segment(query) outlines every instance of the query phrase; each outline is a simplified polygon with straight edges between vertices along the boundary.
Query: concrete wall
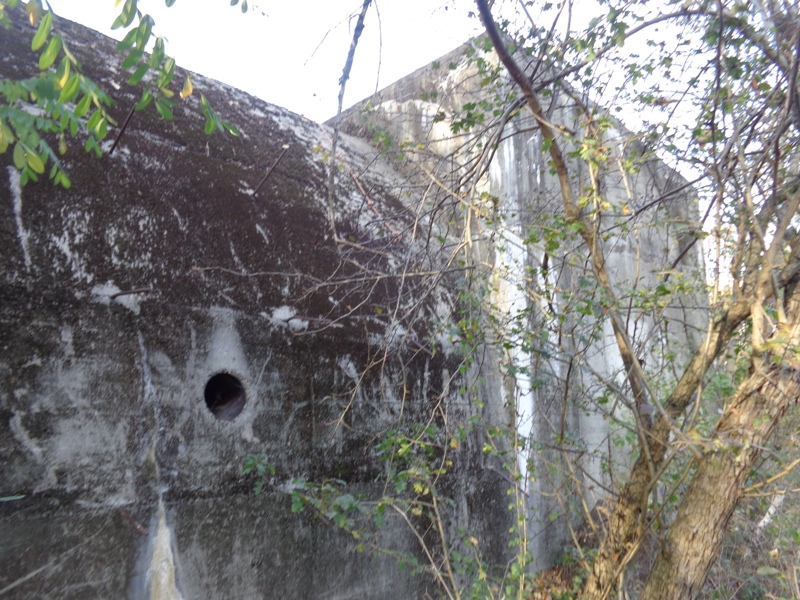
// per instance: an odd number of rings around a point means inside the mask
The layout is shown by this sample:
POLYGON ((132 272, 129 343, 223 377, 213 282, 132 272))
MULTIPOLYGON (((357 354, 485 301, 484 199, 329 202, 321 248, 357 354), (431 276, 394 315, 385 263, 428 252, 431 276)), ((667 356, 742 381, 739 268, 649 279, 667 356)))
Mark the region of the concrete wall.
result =
MULTIPOLYGON (((370 145, 346 136, 340 142, 340 168, 335 189, 335 223, 341 244, 332 239, 326 198, 330 129, 195 74, 194 79, 219 113, 242 131, 243 137, 205 136, 197 97, 179 105, 172 123, 159 119, 153 110, 135 114, 114 153, 95 160, 73 142, 63 162, 74 184, 66 191, 45 181, 23 187, 7 153, 0 162, 0 497, 23 496, 0 504, 0 598, 406 598, 434 594, 431 578, 398 570, 395 559, 356 552, 352 537, 307 513, 291 512, 293 479, 341 480, 350 492, 378 498, 382 492, 384 465, 373 449, 376 439, 390 428, 431 418, 445 443, 468 419, 482 414, 460 390, 459 359, 441 333, 454 304, 445 288, 432 288, 430 278, 396 278, 399 272, 438 269, 439 249, 414 236, 414 186, 370 145), (259 497, 241 471, 245 455, 263 452, 276 471, 259 497), (218 375, 231 386, 207 387, 218 375)), ((448 451, 455 464, 442 486, 454 501, 447 526, 476 533, 490 562, 502 562, 507 528, 505 480, 486 466, 477 436, 448 451)), ((113 116, 121 123, 139 94, 125 84, 111 40, 63 21, 60 29, 89 74, 114 93, 113 116)), ((34 31, 14 12, 16 26, 0 37, 3 77, 20 78, 39 72, 29 41, 34 31)), ((386 549, 419 554, 417 540, 402 520, 389 518, 380 538, 386 549)))
MULTIPOLYGON (((552 449, 563 414, 583 492, 591 502, 604 497, 626 456, 614 456, 609 436, 618 434, 603 415, 601 375, 625 384, 606 326, 593 315, 576 317, 574 302, 597 291, 585 289, 580 241, 568 238, 546 253, 540 233, 560 211, 557 189, 531 122, 516 116, 492 155, 492 129, 453 134, 440 112, 450 114, 487 98, 481 75, 461 49, 379 93, 365 110, 346 114, 339 158, 333 206, 338 242, 331 237, 327 182, 331 130, 212 81, 192 76, 222 116, 241 129, 244 137, 204 136, 198 99, 179 105, 174 122, 161 121, 153 112, 136 113, 114 153, 97 160, 72 147, 64 162, 74 184, 68 192, 43 183, 23 187, 7 155, 0 170, 0 496, 25 496, 0 505, 0 597, 31 598, 405 598, 436 594, 430 577, 399 571, 394 559, 356 552, 352 537, 308 514, 291 512, 293 479, 341 480, 349 492, 379 498, 386 466, 373 449, 384 432, 414 422, 434 422, 453 466, 441 489, 450 501, 446 525, 454 535, 462 528, 475 535, 487 562, 505 567, 510 517, 503 460, 482 453, 486 427, 513 425, 531 444, 515 458, 526 477, 535 564, 547 566, 564 547, 566 514, 550 519, 558 503, 545 495, 557 490, 574 500, 575 483, 546 467, 560 459, 552 449), (508 351, 487 346, 474 366, 463 370, 453 325, 465 278, 461 257, 486 266, 487 308, 499 322, 520 324, 508 351), (259 497, 240 470, 246 455, 264 453, 276 471, 259 497), (545 296, 572 316, 556 328, 542 303, 545 296), (449 443, 462 426, 469 433, 456 449, 449 443), (477 186, 455 199, 465 181, 477 186)), ((693 235, 686 225, 694 210, 690 193, 669 194, 658 211, 643 208, 684 182, 664 165, 652 160, 635 177, 605 176, 607 194, 625 221, 605 245, 610 273, 621 290, 647 286, 677 257, 693 235)), ((665 366, 664 356, 690 347, 705 318, 701 295, 674 297, 657 323, 632 314, 630 335, 653 369, 665 366)), ((64 33, 92 76, 116 93, 112 113, 120 123, 139 94, 124 84, 112 41, 65 22, 64 33)), ((0 40, 3 76, 20 79, 38 71, 28 49, 33 31, 21 22, 0 40)), ((403 522, 390 519, 380 537, 386 549, 419 554, 417 540, 403 522)), ((564 96, 552 101, 551 118, 574 126, 575 109, 564 96)), ((607 133, 612 151, 626 157, 628 133, 621 126, 607 133)), ((689 251, 676 269, 684 274, 701 267, 699 253, 689 251)), ((585 175, 576 165, 576 187, 585 175)))
MULTIPOLYGON (((537 567, 547 568, 571 542, 564 518, 581 522, 579 492, 589 507, 613 496, 633 452, 629 442, 618 447, 614 443, 632 431, 633 416, 613 399, 607 403, 608 380, 625 389, 626 377, 609 322, 597 311, 580 312, 603 295, 594 282, 583 241, 576 235, 548 241, 547 234, 563 211, 559 187, 537 127, 525 104, 507 101, 513 91, 494 54, 475 41, 391 85, 348 111, 342 118, 342 128, 351 134, 375 138, 407 173, 418 175, 420 184, 451 191, 449 209, 441 209, 472 251, 476 267, 485 266, 484 279, 493 291, 488 298, 486 328, 506 323, 488 338, 504 337, 511 347, 484 364, 484 375, 503 393, 495 399, 514 413, 518 433, 531 444, 518 455, 520 473, 528 479, 531 543, 537 567), (462 127, 467 118, 473 121, 471 129, 462 127), (515 376, 503 376, 512 364, 515 376), (566 453, 557 450, 566 438, 566 453)), ((701 244, 688 247, 696 236, 690 225, 697 222, 696 197, 684 178, 655 157, 639 161, 637 172, 624 172, 614 165, 647 154, 640 140, 611 117, 612 126, 603 133, 612 165, 599 175, 607 204, 599 227, 607 269, 619 299, 618 310, 627 318, 629 338, 654 381, 669 382, 705 332, 707 314, 701 244), (655 320, 644 313, 640 291, 654 289, 670 269, 673 282, 689 283, 684 291, 671 294, 655 320)), ((549 122, 582 136, 584 124, 576 93, 558 89, 543 98, 549 122)), ((576 198, 590 183, 586 165, 572 158, 569 166, 576 198)), ((565 156, 577 147, 563 138, 565 156)), ((588 109, 604 112, 583 98, 588 109)))

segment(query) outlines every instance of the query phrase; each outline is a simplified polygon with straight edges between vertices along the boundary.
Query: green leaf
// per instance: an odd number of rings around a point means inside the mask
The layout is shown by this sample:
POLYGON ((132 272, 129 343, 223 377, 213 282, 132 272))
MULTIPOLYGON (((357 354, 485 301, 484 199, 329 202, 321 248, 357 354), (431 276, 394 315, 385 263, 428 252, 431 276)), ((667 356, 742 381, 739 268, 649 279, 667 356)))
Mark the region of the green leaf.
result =
POLYGON ((137 0, 127 0, 120 14, 112 25, 112 29, 125 28, 131 25, 135 17, 137 10, 137 0))
POLYGON ((87 128, 91 131, 95 129, 98 125, 100 121, 103 117, 101 112, 99 110, 95 110, 89 119, 87 123, 87 128))
POLYGON ((62 45, 62 49, 65 55, 70 62, 74 65, 78 65, 78 62, 74 55, 71 53, 66 45, 62 45))
POLYGON ((153 96, 150 90, 145 89, 142 94, 140 101, 136 104, 136 111, 140 111, 147 107, 153 99, 153 96))
POLYGON ((176 0, 165 0, 166 6, 167 8, 171 7, 175 4, 176 0))
POLYGON ((153 18, 146 14, 142 19, 136 31, 136 44, 137 48, 144 50, 145 47, 150 38, 152 31, 152 27, 154 23, 153 18))
POLYGON ((36 153, 32 152, 27 152, 26 157, 28 166, 35 172, 39 174, 44 173, 45 167, 44 163, 41 159, 36 153))
POLYGON ((205 124, 204 129, 205 133, 209 135, 213 133, 215 131, 216 127, 216 123, 213 119, 207 118, 205 124))
POLYGON ((157 68, 161 63, 165 55, 163 38, 159 37, 156 39, 150 60, 150 64, 152 68, 157 68))
POLYGON ((55 181, 56 184, 60 184, 65 189, 69 189, 71 186, 71 181, 68 177, 64 171, 59 171, 56 176, 55 181))
POLYGON ((22 144, 18 142, 14 147, 13 156, 14 163, 17 169, 23 169, 27 163, 26 158, 26 154, 22 144))
POLYGON ((50 40, 46 49, 40 56, 39 61, 39 66, 40 70, 45 70, 51 66, 55 61, 61 48, 61 38, 55 34, 50 40))
POLYGON ((248 7, 247 0, 243 0, 241 4, 241 11, 242 13, 246 13, 248 9, 248 7))
POLYGON ((230 6, 236 6, 238 4, 239 0, 230 0, 230 6))
POLYGON ((128 85, 134 85, 138 84, 147 72, 151 66, 147 63, 144 63, 139 66, 131 77, 128 81, 128 85))
POLYGON ((116 49, 119 51, 124 51, 132 47, 137 35, 138 29, 131 29, 126 35, 117 45, 116 49))
MULTIPOLYGON (((116 18, 111 27, 112 30, 124 27, 125 18, 124 13, 120 13, 120 15, 116 18)), ((89 150, 87 147, 86 151, 88 152, 89 150)))
POLYGON ((75 109, 74 114, 77 118, 81 118, 86 114, 88 110, 91 105, 91 96, 87 93, 77 105, 75 109))
POLYGON ((292 493, 292 497, 291 512, 296 513, 300 512, 305 508, 306 500, 299 494, 295 492, 292 493))
POLYGON ((56 85, 58 89, 63 89, 67 82, 70 75, 71 68, 69 59, 65 56, 61 61, 57 70, 55 80, 56 78, 56 85))
POLYGON ((40 22, 37 32, 33 38, 31 45, 31 50, 38 51, 43 46, 47 39, 51 30, 53 18, 51 12, 47 12, 40 22))
POLYGON ((241 135, 240 131, 234 126, 232 124, 223 121, 222 124, 223 128, 230 134, 236 137, 240 137, 241 135))
POLYGON ((85 150, 88 154, 88 152, 93 151, 98 158, 102 156, 102 150, 99 145, 97 141, 94 137, 88 137, 85 144, 85 150))
POLYGON ((164 72, 170 75, 170 76, 174 73, 175 65, 175 59, 171 57, 169 58, 168 58, 164 66, 164 72))
POLYGON ((0 119, 0 154, 4 153, 10 144, 15 141, 15 137, 10 129, 2 119, 0 119))
POLYGON ((175 63, 174 58, 169 57, 165 62, 158 77, 157 82, 157 87, 162 88, 166 87, 172 80, 174 75, 175 63))
POLYGON ((158 113, 166 120, 173 120, 173 114, 171 108, 158 97, 156 100, 156 108, 158 113))
POLYGON ((90 127, 90 131, 100 140, 104 139, 107 134, 107 128, 108 122, 105 117, 101 117, 97 123, 92 127, 90 127))
POLYGON ((72 101, 77 93, 79 88, 79 75, 72 75, 62 89, 59 96, 58 103, 63 104, 72 101))
POLYGON ((759 575, 776 575, 782 572, 778 569, 773 567, 767 566, 762 566, 757 569, 756 573, 759 575))
POLYGON ((123 60, 122 65, 123 69, 128 69, 137 64, 143 55, 143 50, 135 49, 130 52, 127 57, 123 60))

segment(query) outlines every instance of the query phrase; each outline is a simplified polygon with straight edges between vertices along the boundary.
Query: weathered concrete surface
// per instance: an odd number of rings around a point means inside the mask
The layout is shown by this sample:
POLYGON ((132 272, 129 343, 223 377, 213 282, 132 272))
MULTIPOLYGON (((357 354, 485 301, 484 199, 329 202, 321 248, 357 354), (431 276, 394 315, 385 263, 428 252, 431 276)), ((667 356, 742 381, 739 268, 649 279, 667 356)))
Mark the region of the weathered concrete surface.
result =
MULTIPOLYGON (((154 594, 154 556, 175 561, 161 597, 206 598, 419 598, 432 589, 430 579, 398 571, 394 560, 356 553, 348 536, 307 515, 290 512, 290 480, 337 478, 357 490, 380 494, 383 466, 371 452, 377 436, 406 419, 435 416, 445 438, 477 411, 458 390, 458 357, 450 354, 436 324, 447 321, 452 306, 445 291, 430 292, 428 280, 395 278, 398 271, 437 268, 435 249, 412 238, 414 188, 366 143, 345 136, 340 142, 342 168, 336 185, 336 228, 348 243, 335 247, 327 217, 327 151, 331 130, 197 75, 195 81, 219 113, 242 131, 243 137, 206 136, 196 97, 177 107, 174 122, 161 121, 152 110, 135 114, 113 155, 95 159, 73 146, 64 161, 74 185, 67 192, 46 182, 21 188, 8 154, 0 159, 0 496, 24 495, 24 499, 0 503, 0 598, 144 598, 154 594), (215 418, 203 397, 208 380, 221 372, 237 377, 247 396, 243 411, 228 421, 215 418), (277 473, 258 498, 240 471, 248 453, 264 453, 277 473), (288 149, 257 195, 254 190, 288 144, 288 149), (160 531, 157 507, 162 498, 165 509, 160 531)), ((447 492, 456 500, 450 525, 477 532, 491 562, 502 560, 507 522, 504 479, 483 466, 479 439, 469 439, 451 453, 457 464, 447 492)), ((113 116, 120 122, 139 97, 119 73, 112 41, 68 22, 57 23, 87 72, 114 94, 113 116)), ((28 50, 33 30, 21 23, 0 37, 0 69, 7 78, 36 75, 35 55, 28 50)), ((383 539, 389 549, 417 553, 416 541, 402 523, 389 520, 383 539)))
MULTIPOLYGON (((365 115, 354 110, 344 117, 344 129, 391 151, 385 157, 367 142, 344 135, 335 192, 336 247, 329 224, 326 188, 331 130, 197 75, 194 82, 244 137, 204 136, 197 99, 178 107, 174 123, 159 120, 153 111, 137 113, 114 154, 94 161, 74 147, 65 161, 74 185, 68 192, 43 184, 22 188, 7 156, 0 175, 0 496, 24 494, 23 500, 0 503, 0 597, 150 597, 157 586, 163 598, 410 598, 433 594, 431 579, 399 572, 393 560, 357 553, 349 536, 289 507, 292 478, 344 480, 349 491, 379 497, 384 466, 372 450, 381 433, 409 421, 436 423, 444 445, 472 417, 484 427, 514 425, 532 444, 517 457, 530 495, 531 543, 537 564, 545 567, 565 546, 564 518, 549 519, 558 502, 541 494, 557 491, 570 501, 575 485, 546 468, 563 414, 588 502, 603 497, 616 477, 610 436, 617 434, 604 417, 597 374, 624 382, 621 366, 605 350, 610 338, 592 314, 579 319, 575 299, 590 299, 574 239, 546 252, 541 233, 560 212, 556 186, 531 123, 515 118, 472 196, 451 196, 474 164, 487 164, 492 130, 454 136, 438 112, 452 113, 483 97, 479 72, 457 52, 380 92, 365 115), (425 274, 442 269, 462 240, 477 264, 488 265, 492 309, 499 322, 516 322, 535 335, 532 352, 489 348, 463 381, 449 326, 456 301, 425 274), (264 452, 277 473, 258 498, 240 471, 245 455, 264 452), (207 401, 206 383, 221 372, 237 378, 247 398, 239 415, 226 390, 207 401), (529 292, 571 312, 564 328, 555 330, 529 292), (287 150, 257 195, 255 189, 288 144, 287 150)), ((626 179, 608 173, 604 186, 625 222, 605 247, 610 272, 621 290, 647 286, 680 255, 694 233, 685 227, 693 205, 678 175, 655 161, 626 179), (659 212, 643 209, 664 194, 659 212)), ((508 502, 501 462, 483 453, 479 426, 450 455, 456 465, 441 489, 453 502, 446 525, 474 533, 488 562, 501 565, 507 556, 508 502)), ((652 323, 632 312, 633 341, 652 366, 664 368, 663 357, 689 348, 705 317, 701 296, 673 296, 662 323, 652 323)), ((113 114, 120 123, 139 94, 125 85, 110 40, 64 22, 63 29, 89 72, 116 93, 113 114)), ((0 69, 8 78, 37 73, 26 25, 0 38, 0 69)), ((381 540, 399 552, 418 552, 415 539, 399 520, 388 522, 381 540)), ((552 101, 551 119, 572 124, 576 111, 565 97, 552 101)), ((608 133, 610 148, 623 157, 628 134, 621 127, 608 133)), ((698 252, 689 251, 674 272, 687 274, 701 266, 698 252)), ((457 267, 444 282, 459 278, 457 267)))
MULTIPOLYGON (((613 443, 627 433, 618 420, 633 422, 633 416, 621 409, 611 419, 609 409, 620 404, 607 401, 609 379, 624 389, 626 377, 609 322, 597 312, 602 293, 596 288, 582 240, 577 235, 549 238, 564 210, 557 181, 536 124, 522 103, 520 113, 505 121, 498 118, 513 105, 507 99, 513 87, 496 68, 499 60, 478 41, 460 48, 377 93, 342 116, 341 127, 351 134, 374 139, 402 159, 397 163, 409 173, 426 172, 421 181, 453 191, 450 206, 479 265, 487 265, 485 277, 493 292, 488 301, 494 322, 508 324, 502 335, 512 348, 484 363, 488 397, 514 411, 519 436, 531 442, 519 455, 519 471, 529 479, 530 534, 535 566, 547 569, 572 542, 564 520, 564 506, 581 506, 574 492, 579 488, 588 507, 612 496, 631 457, 631 445, 613 443), (565 468, 561 448, 567 438, 566 456, 576 457, 571 470, 565 468), (564 316, 560 322, 552 318, 553 309, 564 316), (462 122, 456 134, 450 126, 462 122), (503 376, 512 366, 515 376, 503 376), (471 119, 473 127, 462 128, 471 119)), ((696 195, 683 177, 654 157, 640 163, 638 172, 625 172, 612 166, 600 175, 606 205, 598 229, 606 239, 602 242, 606 268, 619 297, 619 308, 629 326, 628 335, 638 356, 647 363, 652 380, 669 382, 702 338, 707 322, 702 253, 691 224, 697 222, 696 195), (684 291, 671 293, 656 321, 645 315, 643 290, 654 290, 667 271, 684 291)), ((586 126, 578 101, 580 94, 559 89, 543 97, 549 122, 580 134, 586 126)), ((612 118, 603 140, 613 165, 646 154, 641 141, 612 118)), ((575 197, 582 195, 590 180, 586 165, 571 157, 569 165, 575 197)), ((564 156, 579 149, 562 138, 564 156)), ((583 512, 578 508, 570 515, 580 521, 583 512)))

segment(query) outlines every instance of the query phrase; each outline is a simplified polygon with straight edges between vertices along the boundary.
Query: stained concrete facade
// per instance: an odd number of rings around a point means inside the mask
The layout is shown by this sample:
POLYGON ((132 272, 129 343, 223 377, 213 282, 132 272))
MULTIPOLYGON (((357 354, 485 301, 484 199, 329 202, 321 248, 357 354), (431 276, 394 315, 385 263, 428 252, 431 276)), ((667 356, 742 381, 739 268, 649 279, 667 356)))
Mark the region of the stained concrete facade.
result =
MULTIPOLYGON (((333 238, 327 187, 332 130, 198 75, 192 76, 216 109, 243 132, 242 138, 206 136, 197 99, 179 106, 172 122, 161 121, 153 111, 136 113, 113 154, 95 160, 73 147, 64 162, 74 184, 68 192, 43 183, 23 187, 5 155, 0 188, 0 496, 25 496, 0 505, 0 596, 19 598, 410 598, 436 594, 432 579, 399 570, 394 559, 356 552, 352 538, 311 514, 290 511, 294 480, 341 480, 350 492, 380 496, 385 465, 373 449, 384 432, 414 421, 435 423, 445 446, 462 425, 472 432, 448 454, 455 466, 441 485, 451 504, 447 527, 469 531, 479 540, 486 561, 502 566, 507 558, 508 484, 501 462, 482 453, 484 427, 509 425, 516 413, 519 432, 547 443, 553 436, 544 424, 557 408, 558 388, 536 389, 525 378, 504 376, 502 363, 534 361, 530 355, 500 356, 488 348, 480 372, 463 368, 452 328, 464 271, 449 259, 464 239, 460 205, 419 177, 418 164, 399 160, 370 144, 377 124, 428 146, 423 166, 447 156, 460 142, 433 120, 445 97, 456 108, 481 91, 467 62, 444 75, 432 66, 384 90, 368 123, 355 110, 339 143, 333 214, 338 243, 333 238), (259 497, 240 470, 247 454, 264 454, 276 470, 259 497), (431 86, 438 86, 440 100, 429 102, 431 86), (445 270, 442 279, 420 275, 445 270)), ((559 212, 538 140, 517 134, 501 144, 496 161, 480 185, 516 217, 503 223, 476 217, 468 236, 477 254, 497 272, 492 303, 513 315, 529 305, 519 293, 523 268, 543 261, 537 246, 513 250, 537 214, 559 212)), ((139 93, 125 84, 111 40, 65 22, 62 30, 88 72, 114 94, 113 116, 121 123, 139 93)), ((27 50, 32 30, 20 23, 0 40, 3 75, 14 79, 37 73, 34 55, 27 50)), ((680 235, 648 226, 648 274, 679 252, 680 235)), ((568 427, 589 446, 607 439, 602 418, 575 408, 568 427)), ((389 519, 381 539, 387 548, 403 553, 419 553, 418 541, 403 522, 389 519)), ((560 551, 564 528, 540 525, 531 537, 543 565, 560 551)), ((675 175, 661 167, 635 184, 644 198, 678 185, 675 175)), ((642 250, 621 239, 615 246, 615 277, 632 277, 625 269, 642 250)), ((563 259, 552 272, 569 289, 579 277, 563 259)), ((619 370, 598 350, 593 353, 596 369, 619 370)), ((531 499, 530 510, 537 524, 550 508, 531 499)), ((565 380, 558 361, 536 366, 565 380)), ((599 449, 591 447, 586 472, 596 473, 599 449)), ((536 468, 535 454, 520 457, 522 469, 536 468)))
MULTIPOLYGON (((23 187, 7 153, 2 158, 0 207, 0 497, 24 497, 0 503, 0 598, 410 598, 434 593, 431 578, 398 570, 395 559, 357 552, 352 537, 311 514, 290 511, 294 480, 341 480, 350 492, 380 497, 383 463, 373 450, 379 436, 412 420, 434 419, 447 437, 443 415, 460 424, 477 410, 459 392, 458 357, 444 347, 440 331, 453 305, 446 290, 429 289, 429 278, 397 279, 397 272, 437 269, 434 249, 413 239, 409 182, 367 143, 344 135, 340 140, 334 214, 339 244, 332 239, 328 207, 328 169, 331 129, 197 75, 194 81, 224 118, 235 123, 243 137, 205 136, 197 98, 176 107, 174 122, 162 121, 153 110, 135 114, 113 153, 96 160, 75 143, 63 160, 73 185, 66 191, 45 181, 23 187), (241 470, 247 454, 263 454, 276 471, 258 497, 241 470)), ((446 485, 457 502, 451 524, 473 531, 502 557, 506 481, 483 466, 477 439, 453 453, 456 473, 446 485)), ((113 41, 66 21, 60 29, 88 73, 114 95, 112 115, 120 124, 141 93, 125 85, 113 41)), ((32 29, 15 13, 16 27, 0 36, 3 75, 14 79, 37 75, 36 55, 29 51, 32 29)), ((416 539, 403 521, 389 517, 382 536, 388 550, 418 554, 416 539)))
MULTIPOLYGON (((635 417, 609 395, 608 380, 624 390, 627 379, 609 320, 598 318, 605 293, 597 288, 583 240, 577 235, 548 238, 564 210, 558 182, 536 123, 522 100, 512 101, 516 91, 493 53, 478 39, 389 86, 347 112, 340 121, 345 132, 370 138, 404 156, 401 162, 409 172, 425 171, 420 180, 455 197, 462 237, 491 290, 486 302, 492 322, 505 324, 494 336, 503 337, 508 351, 494 354, 497 370, 487 375, 504 406, 513 412, 518 435, 530 443, 519 452, 518 467, 528 493, 530 542, 535 566, 547 569, 572 542, 565 518, 581 523, 582 501, 589 507, 612 498, 632 457, 630 438, 635 417), (575 508, 570 518, 564 506, 575 508), (455 135, 453 123, 462 123, 455 135)), ((693 189, 681 175, 654 156, 636 135, 577 91, 558 86, 542 96, 548 122, 575 135, 558 139, 565 155, 577 154, 586 126, 585 110, 609 121, 601 140, 610 159, 598 176, 605 204, 597 228, 607 270, 634 349, 654 382, 670 382, 701 341, 707 325, 707 301, 701 244, 697 244, 697 200, 693 189), (675 288, 656 312, 645 296, 670 279, 675 288), (636 168, 622 168, 631 159, 636 168)), ((568 158, 573 194, 582 196, 590 182, 586 162, 568 158)), ((549 73, 539 68, 539 80, 549 73)))

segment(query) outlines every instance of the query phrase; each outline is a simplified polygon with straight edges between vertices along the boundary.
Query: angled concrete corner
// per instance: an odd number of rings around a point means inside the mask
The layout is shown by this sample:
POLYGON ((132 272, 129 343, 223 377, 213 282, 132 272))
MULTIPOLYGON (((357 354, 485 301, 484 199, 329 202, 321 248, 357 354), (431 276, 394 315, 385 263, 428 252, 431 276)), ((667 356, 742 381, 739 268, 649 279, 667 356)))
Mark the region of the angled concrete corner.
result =
MULTIPOLYGON (((579 495, 589 508, 612 497, 631 458, 628 445, 617 451, 611 439, 625 434, 624 428, 612 427, 603 406, 607 380, 625 387, 625 373, 608 320, 592 313, 598 301, 576 306, 576 298, 592 298, 598 288, 580 236, 546 239, 564 210, 558 182, 538 126, 501 67, 495 53, 478 38, 391 85, 345 112, 339 119, 341 130, 373 140, 397 165, 424 185, 447 190, 451 202, 438 208, 460 227, 463 239, 485 270, 495 322, 514 323, 502 335, 512 349, 484 362, 484 374, 497 411, 504 407, 513 413, 518 434, 531 445, 519 455, 519 470, 528 480, 531 547, 536 567, 549 568, 571 542, 563 508, 579 495), (563 432, 570 436, 569 451, 579 458, 558 476, 551 467, 562 462, 563 432), (561 326, 548 317, 556 308, 565 312, 561 326), (529 333, 534 342, 526 341, 513 328, 529 333), (553 498, 562 489, 562 504, 553 498), (566 432, 552 426, 562 422, 566 432)), ((640 139, 602 109, 562 83, 541 92, 548 120, 558 130, 580 132, 585 125, 581 110, 596 108, 610 124, 603 132, 603 145, 619 168, 607 168, 600 173, 606 206, 599 222, 605 265, 613 286, 634 298, 637 290, 655 290, 668 272, 681 291, 673 293, 656 321, 634 308, 629 318, 632 328, 628 333, 638 355, 655 371, 668 371, 673 363, 679 370, 703 338, 708 316, 701 237, 698 230, 697 197, 689 182, 648 150, 640 139), (637 170, 621 168, 628 159, 637 160, 637 170)), ((579 135, 559 138, 564 156, 568 155, 572 189, 577 198, 590 177, 586 165, 577 159, 579 135)), ((569 516, 579 523, 583 515, 579 509, 569 516)))

